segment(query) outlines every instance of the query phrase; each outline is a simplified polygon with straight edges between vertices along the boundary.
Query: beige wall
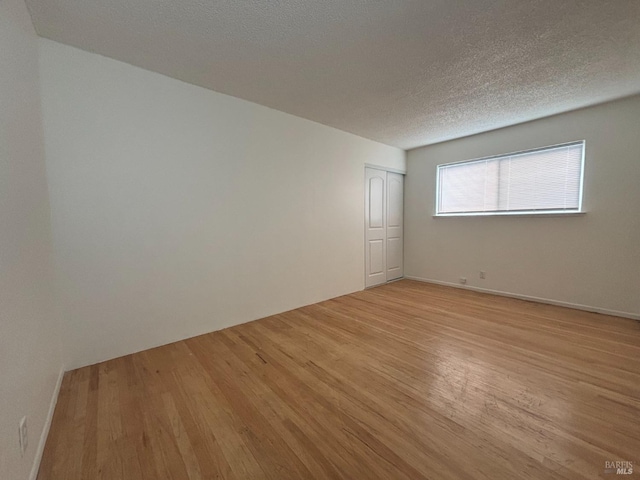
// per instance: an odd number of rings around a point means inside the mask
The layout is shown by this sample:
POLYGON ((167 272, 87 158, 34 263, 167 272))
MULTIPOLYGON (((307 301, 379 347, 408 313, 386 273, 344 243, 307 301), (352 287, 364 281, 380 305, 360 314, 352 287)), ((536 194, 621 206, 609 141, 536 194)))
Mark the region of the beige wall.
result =
POLYGON ((65 335, 69 366, 77 367, 258 318, 362 289, 364 280, 364 162, 405 169, 405 155, 403 151, 225 95, 219 94, 106 58, 46 40, 41 40, 44 118, 58 285, 67 324, 65 335))
POLYGON ((640 145, 640 95, 630 98, 495 131, 409 151, 405 203, 405 256, 407 276, 458 285, 460 277, 467 277, 469 286, 623 313, 636 318, 640 315, 640 145), (582 139, 586 140, 584 196, 585 215, 565 216, 434 217, 436 165, 582 139), (487 271, 485 281, 479 278, 479 270, 487 271))
POLYGON ((38 456, 39 444, 62 368, 62 360, 57 324, 54 314, 53 301, 50 214, 47 190, 39 87, 37 39, 23 0, 5 0, 0 3, 0 479, 15 480, 27 479, 38 456), (18 439, 19 420, 27 415, 29 443, 25 455, 21 456, 18 439))

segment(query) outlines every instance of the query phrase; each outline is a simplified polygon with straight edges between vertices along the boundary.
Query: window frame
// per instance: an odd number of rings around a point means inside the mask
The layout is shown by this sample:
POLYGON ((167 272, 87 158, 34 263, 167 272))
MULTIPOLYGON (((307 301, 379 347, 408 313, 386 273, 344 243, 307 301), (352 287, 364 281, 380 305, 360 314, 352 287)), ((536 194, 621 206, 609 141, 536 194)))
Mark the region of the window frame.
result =
POLYGON ((491 216, 530 216, 581 215, 586 213, 583 207, 584 173, 585 169, 586 145, 586 140, 578 140, 529 149, 465 160, 445 163, 436 165, 435 211, 433 215, 434 218, 449 217, 480 216, 480 217, 491 216), (471 212, 463 212, 439 213, 440 203, 440 168, 458 164, 468 164, 477 163, 498 158, 517 156, 542 151, 549 150, 582 144, 582 152, 580 166, 578 209, 538 210, 514 210, 471 212))

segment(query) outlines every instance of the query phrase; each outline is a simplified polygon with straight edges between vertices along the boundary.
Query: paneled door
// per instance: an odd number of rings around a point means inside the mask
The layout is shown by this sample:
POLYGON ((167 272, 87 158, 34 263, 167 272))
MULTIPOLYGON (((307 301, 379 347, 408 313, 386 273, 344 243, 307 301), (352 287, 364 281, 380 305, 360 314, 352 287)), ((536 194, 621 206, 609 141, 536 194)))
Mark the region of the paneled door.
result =
POLYGON ((404 179, 403 175, 367 167, 365 173, 365 286, 370 287, 403 277, 403 187, 404 179))
POLYGON ((365 172, 366 183, 365 188, 365 250, 366 262, 365 269, 366 275, 365 286, 369 287, 387 282, 386 281, 386 177, 387 172, 366 167, 365 172))
POLYGON ((386 267, 386 282, 403 277, 403 197, 404 177, 402 174, 387 172, 387 211, 386 254, 387 258, 386 267))

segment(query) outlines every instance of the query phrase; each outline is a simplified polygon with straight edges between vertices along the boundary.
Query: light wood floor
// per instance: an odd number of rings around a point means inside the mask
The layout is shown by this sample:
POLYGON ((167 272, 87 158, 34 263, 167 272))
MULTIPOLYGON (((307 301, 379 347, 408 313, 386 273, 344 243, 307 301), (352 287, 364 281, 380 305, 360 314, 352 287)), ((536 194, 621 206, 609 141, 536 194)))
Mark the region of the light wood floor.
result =
POLYGON ((289 479, 333 478, 356 479, 471 479, 622 478, 604 473, 605 461, 632 460, 637 473, 640 469, 640 322, 405 280, 67 373, 64 380, 38 479, 51 479, 289 479))

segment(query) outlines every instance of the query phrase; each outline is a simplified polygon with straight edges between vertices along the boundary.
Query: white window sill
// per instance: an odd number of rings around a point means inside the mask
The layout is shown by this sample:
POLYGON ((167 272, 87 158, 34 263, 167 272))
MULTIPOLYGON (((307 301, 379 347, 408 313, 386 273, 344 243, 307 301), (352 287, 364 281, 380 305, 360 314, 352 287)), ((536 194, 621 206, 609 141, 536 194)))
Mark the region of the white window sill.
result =
POLYGON ((574 212, 550 211, 548 212, 533 212, 529 213, 521 212, 502 212, 480 213, 462 213, 440 214, 436 214, 431 217, 436 218, 459 217, 561 217, 582 216, 586 214, 586 211, 574 212))

